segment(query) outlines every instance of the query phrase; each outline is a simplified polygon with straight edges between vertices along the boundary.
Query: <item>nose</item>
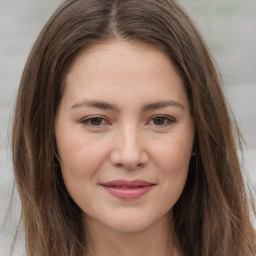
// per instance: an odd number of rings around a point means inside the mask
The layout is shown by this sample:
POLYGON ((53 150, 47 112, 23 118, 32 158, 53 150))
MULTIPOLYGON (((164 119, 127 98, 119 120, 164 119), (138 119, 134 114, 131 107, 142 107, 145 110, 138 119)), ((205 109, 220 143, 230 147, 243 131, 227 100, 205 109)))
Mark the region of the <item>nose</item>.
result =
POLYGON ((114 138, 114 146, 112 152, 111 150, 110 159, 111 163, 116 166, 125 168, 126 169, 130 170, 135 169, 135 168, 144 166, 147 162, 148 160, 148 156, 145 148, 142 142, 142 139, 139 132, 136 128, 129 127, 127 128, 120 129, 114 138))

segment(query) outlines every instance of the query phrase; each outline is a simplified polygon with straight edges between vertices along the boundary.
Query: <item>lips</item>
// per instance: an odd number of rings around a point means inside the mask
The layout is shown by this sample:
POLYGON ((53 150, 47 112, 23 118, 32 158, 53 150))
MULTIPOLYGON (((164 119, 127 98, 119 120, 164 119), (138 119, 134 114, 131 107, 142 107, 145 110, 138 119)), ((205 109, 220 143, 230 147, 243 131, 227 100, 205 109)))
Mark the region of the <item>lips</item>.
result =
POLYGON ((155 184, 146 181, 140 180, 127 181, 123 180, 114 180, 104 183, 100 184, 104 189, 112 195, 119 198, 126 200, 133 200, 138 198, 142 196, 152 189, 155 184))

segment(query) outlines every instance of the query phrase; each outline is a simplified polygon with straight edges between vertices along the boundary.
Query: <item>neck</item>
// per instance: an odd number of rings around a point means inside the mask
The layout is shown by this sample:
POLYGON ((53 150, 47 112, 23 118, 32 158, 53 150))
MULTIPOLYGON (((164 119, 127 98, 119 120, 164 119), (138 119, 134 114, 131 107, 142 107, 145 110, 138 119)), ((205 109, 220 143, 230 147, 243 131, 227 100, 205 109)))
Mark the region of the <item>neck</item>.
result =
POLYGON ((131 256, 129 255, 138 256, 146 255, 149 256, 178 256, 180 255, 174 245, 174 234, 172 226, 170 224, 170 219, 167 217, 160 220, 149 227, 139 231, 133 232, 125 232, 117 231, 105 226, 98 222, 87 217, 86 216, 84 223, 85 228, 86 232, 86 238, 88 249, 88 254, 85 256, 121 256, 131 256))

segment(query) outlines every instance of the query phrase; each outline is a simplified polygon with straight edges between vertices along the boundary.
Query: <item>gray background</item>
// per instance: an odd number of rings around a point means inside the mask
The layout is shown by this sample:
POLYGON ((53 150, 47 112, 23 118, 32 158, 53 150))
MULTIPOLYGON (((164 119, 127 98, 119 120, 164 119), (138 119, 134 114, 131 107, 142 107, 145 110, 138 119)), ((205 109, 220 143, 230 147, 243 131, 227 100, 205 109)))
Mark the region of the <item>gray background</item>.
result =
MULTIPOLYGON (((245 147, 244 166, 246 173, 252 180, 256 181, 256 111, 256 0, 179 0, 187 8, 202 33, 212 52, 217 65, 223 76, 227 98, 238 121, 247 144, 245 147)), ((13 177, 10 156, 10 137, 11 117, 15 97, 19 82, 25 62, 34 41, 45 23, 61 1, 57 0, 0 0, 0 256, 8 256, 8 250, 18 218, 19 208, 19 202, 16 196, 12 209, 12 214, 8 214, 6 221, 5 216, 10 197, 13 177)), ((15 255, 24 255, 22 238, 19 241, 15 255)))

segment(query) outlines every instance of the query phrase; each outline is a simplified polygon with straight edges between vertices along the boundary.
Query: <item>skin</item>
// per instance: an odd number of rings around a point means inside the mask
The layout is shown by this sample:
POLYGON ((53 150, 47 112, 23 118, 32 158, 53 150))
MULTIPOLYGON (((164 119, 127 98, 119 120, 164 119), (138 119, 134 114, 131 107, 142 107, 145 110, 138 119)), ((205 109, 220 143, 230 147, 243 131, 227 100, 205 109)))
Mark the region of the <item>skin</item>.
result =
POLYGON ((81 52, 73 63, 65 78, 64 93, 56 117, 56 139, 63 178, 68 191, 73 199, 82 210, 83 222, 90 251, 95 255, 113 256, 118 255, 166 255, 181 255, 175 248, 174 244, 172 224, 172 208, 182 193, 187 177, 194 139, 194 125, 186 92, 181 79, 167 55, 163 51, 143 43, 116 41, 108 41, 96 45, 81 52), (155 184, 145 195, 133 200, 124 200, 116 197, 107 192, 100 184, 116 179, 127 180, 143 180, 155 184))

